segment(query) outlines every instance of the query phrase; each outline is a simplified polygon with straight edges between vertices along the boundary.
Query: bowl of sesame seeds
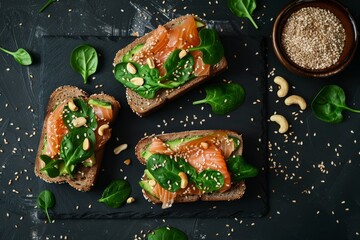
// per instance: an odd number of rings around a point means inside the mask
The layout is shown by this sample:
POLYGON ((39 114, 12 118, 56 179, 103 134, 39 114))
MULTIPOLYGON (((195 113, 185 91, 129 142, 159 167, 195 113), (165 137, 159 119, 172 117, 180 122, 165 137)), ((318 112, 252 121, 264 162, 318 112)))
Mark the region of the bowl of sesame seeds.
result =
POLYGON ((291 3, 283 8, 277 17, 273 27, 272 38, 274 52, 282 64, 289 70, 299 75, 307 77, 325 77, 333 75, 343 70, 349 65, 355 54, 357 46, 358 38, 355 21, 347 9, 335 0, 299 0, 291 3))

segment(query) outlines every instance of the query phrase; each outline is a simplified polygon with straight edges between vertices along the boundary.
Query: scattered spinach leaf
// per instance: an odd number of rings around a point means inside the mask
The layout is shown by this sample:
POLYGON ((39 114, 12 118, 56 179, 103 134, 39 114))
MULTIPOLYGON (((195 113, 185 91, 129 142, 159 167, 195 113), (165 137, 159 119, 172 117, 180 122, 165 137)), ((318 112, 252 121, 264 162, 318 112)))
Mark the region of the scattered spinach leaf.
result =
POLYGON ((252 17, 252 14, 253 12, 256 8, 256 0, 228 0, 227 5, 228 3, 228 7, 232 12, 232 13, 239 17, 244 18, 248 18, 257 30, 259 28, 252 17))
POLYGON ((208 169, 201 172, 199 174, 196 180, 196 184, 198 188, 207 193, 213 192, 219 190, 224 184, 224 177, 219 171, 215 170, 208 169))
POLYGON ((218 83, 220 84, 215 84, 205 87, 206 95, 205 99, 193 102, 194 105, 199 104, 206 103, 210 104, 213 112, 219 115, 224 115, 236 109, 244 102, 245 98, 245 91, 243 87, 239 84, 235 83, 218 83))
POLYGON ((95 113, 93 108, 87 103, 82 99, 78 98, 80 99, 75 99, 73 100, 74 104, 78 107, 78 111, 71 111, 67 104, 64 108, 63 116, 63 120, 68 129, 71 130, 75 128, 72 123, 72 120, 77 117, 85 117, 87 120, 86 126, 90 128, 91 128, 94 132, 97 127, 97 122, 95 113))
POLYGON ((75 128, 64 136, 61 142, 60 149, 60 157, 64 160, 65 164, 65 168, 71 177, 72 171, 74 166, 89 158, 93 155, 96 141, 95 133, 91 129, 83 127, 75 128), (90 149, 85 151, 83 148, 83 143, 85 138, 88 138, 90 143, 90 149))
POLYGON ((188 240, 188 238, 186 234, 180 230, 176 228, 168 226, 162 226, 164 227, 160 227, 150 232, 147 236, 147 240, 188 240))
POLYGON ((42 209, 46 215, 48 219, 49 223, 51 223, 51 220, 49 215, 48 210, 54 207, 56 202, 55 197, 52 192, 48 190, 41 191, 37 199, 37 204, 38 208, 42 209))
POLYGON ((346 104, 345 99, 346 99, 344 90, 340 87, 336 85, 328 85, 323 87, 313 100, 311 106, 313 112, 317 118, 325 122, 332 123, 339 123, 343 121, 343 116, 341 111, 346 110, 356 113, 360 113, 360 110, 349 108, 346 104))
POLYGON ((246 162, 243 157, 238 155, 236 156, 234 155, 228 159, 227 164, 228 169, 232 174, 232 179, 234 182, 238 182, 244 179, 254 177, 258 175, 258 169, 251 165, 246 162))
POLYGON ((32 60, 31 56, 25 49, 21 48, 14 52, 12 52, 6 49, 0 47, 0 51, 1 50, 6 53, 12 56, 19 64, 27 66, 32 64, 32 60))
POLYGON ((88 45, 80 45, 74 49, 71 55, 70 62, 71 66, 73 70, 79 73, 80 73, 84 80, 85 85, 87 82, 88 77, 96 72, 98 64, 98 55, 96 51, 92 46, 88 45))
POLYGON ((113 208, 117 208, 123 205, 126 201, 130 195, 132 190, 130 185, 128 181, 118 179, 120 180, 115 180, 109 184, 104 191, 101 198, 98 201, 105 204, 109 207, 113 208))
POLYGON ((40 9, 38 12, 41 13, 42 12, 48 7, 52 4, 56 2, 56 0, 48 0, 40 9))
POLYGON ((197 46, 189 49, 189 51, 200 50, 203 54, 202 58, 204 63, 207 64, 213 65, 217 63, 223 58, 224 54, 224 49, 216 30, 203 28, 199 32, 200 41, 200 45, 197 46))

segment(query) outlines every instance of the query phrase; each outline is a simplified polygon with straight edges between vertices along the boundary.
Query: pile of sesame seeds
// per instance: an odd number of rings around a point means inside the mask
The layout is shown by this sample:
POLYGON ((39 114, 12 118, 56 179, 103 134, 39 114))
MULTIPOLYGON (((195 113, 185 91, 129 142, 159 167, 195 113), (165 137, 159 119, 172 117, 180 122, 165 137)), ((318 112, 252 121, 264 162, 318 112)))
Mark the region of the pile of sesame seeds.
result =
POLYGON ((281 41, 285 51, 289 58, 296 64, 306 69, 317 70, 328 68, 337 63, 344 49, 346 34, 343 26, 338 18, 333 13, 328 10, 316 7, 305 7, 292 14, 288 19, 282 31, 281 41))

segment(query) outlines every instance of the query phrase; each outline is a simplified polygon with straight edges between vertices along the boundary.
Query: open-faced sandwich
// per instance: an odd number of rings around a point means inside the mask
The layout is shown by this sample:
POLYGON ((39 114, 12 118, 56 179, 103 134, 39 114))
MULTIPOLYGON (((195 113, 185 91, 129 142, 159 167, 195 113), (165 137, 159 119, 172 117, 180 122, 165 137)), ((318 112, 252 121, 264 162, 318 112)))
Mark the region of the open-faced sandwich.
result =
POLYGON ((46 182, 55 183, 61 183, 66 182, 79 191, 88 191, 93 185, 100 167, 106 142, 110 139, 111 133, 111 124, 116 117, 120 108, 120 104, 111 96, 104 94, 94 94, 89 96, 86 92, 76 87, 70 86, 64 86, 55 90, 51 95, 48 104, 37 155, 35 161, 35 174, 46 182))
POLYGON ((127 100, 132 110, 140 116, 144 116, 160 107, 166 102, 175 98, 219 73, 227 68, 227 63, 224 57, 224 50, 216 31, 212 29, 207 29, 204 23, 199 19, 191 15, 186 15, 160 26, 144 36, 139 38, 119 51, 116 55, 114 61, 114 74, 116 79, 126 87, 126 94, 127 100))
POLYGON ((140 182, 145 198, 154 203, 162 203, 163 208, 171 207, 174 202, 192 202, 200 200, 205 201, 227 201, 239 199, 244 195, 245 189, 245 183, 243 179, 256 176, 259 172, 256 168, 245 162, 242 156, 243 148, 243 143, 242 136, 233 131, 221 130, 196 130, 192 131, 156 135, 144 138, 139 141, 135 148, 136 154, 140 162, 146 165, 143 178, 140 182))

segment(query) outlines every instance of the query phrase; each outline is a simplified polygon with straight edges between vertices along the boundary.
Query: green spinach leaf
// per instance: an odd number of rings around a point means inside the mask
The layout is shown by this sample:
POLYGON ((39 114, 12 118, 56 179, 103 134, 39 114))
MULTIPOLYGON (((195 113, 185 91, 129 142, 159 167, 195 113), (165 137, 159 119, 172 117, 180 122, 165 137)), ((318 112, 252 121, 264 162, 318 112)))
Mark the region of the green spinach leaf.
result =
POLYGON ((217 63, 223 58, 224 54, 224 49, 219 37, 217 33, 214 29, 208 29, 204 28, 199 31, 200 43, 201 44, 197 46, 189 49, 189 51, 200 50, 203 54, 202 58, 204 63, 207 64, 213 65, 217 63))
POLYGON ((50 157, 46 155, 40 155, 40 159, 45 163, 45 167, 44 167, 39 171, 46 172, 49 177, 52 178, 58 177, 60 174, 59 165, 61 161, 62 160, 53 159, 50 157))
POLYGON ((6 49, 0 47, 0 51, 1 50, 6 53, 12 56, 19 64, 27 66, 32 64, 32 60, 31 56, 25 49, 21 48, 14 52, 12 52, 6 49))
POLYGON ((90 128, 91 128, 94 132, 97 127, 97 122, 95 113, 92 107, 82 99, 78 98, 80 99, 74 99, 73 101, 76 106, 77 106, 78 110, 76 111, 71 111, 67 104, 64 108, 63 116, 63 120, 68 129, 71 130, 75 128, 72 123, 72 120, 78 117, 83 117, 87 119, 86 126, 90 128))
POLYGON ((95 133, 90 128, 81 127, 74 129, 65 135, 61 142, 60 149, 60 157, 64 160, 65 164, 65 168, 67 172, 71 175, 74 166, 89 158, 93 155, 96 141, 95 133), (83 143, 86 137, 88 138, 90 143, 90 150, 83 150, 83 143))
POLYGON ((168 226, 162 226, 164 227, 160 227, 150 232, 147 236, 147 240, 188 240, 188 238, 186 234, 180 230, 176 228, 168 226))
POLYGON ((42 12, 48 7, 52 4, 56 2, 56 0, 48 0, 40 9, 38 12, 41 13, 42 12))
POLYGON ((132 190, 130 185, 128 181, 118 179, 120 180, 115 180, 109 184, 109 185, 104 191, 101 198, 97 201, 103 203, 109 207, 113 208, 117 208, 123 205, 126 201, 130 195, 132 190))
POLYGON ((197 176, 197 172, 195 168, 188 163, 184 158, 177 157, 175 160, 176 163, 179 170, 187 174, 188 176, 188 180, 191 182, 196 183, 197 176))
POLYGON ((206 93, 206 97, 205 99, 193 102, 194 105, 199 104, 206 103, 211 105, 213 112, 219 115, 224 115, 236 109, 244 102, 245 98, 245 91, 243 87, 239 84, 235 83, 220 83, 216 84, 210 85, 205 88, 206 93))
POLYGON ((56 202, 55 197, 52 192, 48 190, 41 191, 37 199, 37 204, 38 208, 42 209, 46 215, 48 219, 48 222, 51 223, 51 220, 49 215, 48 210, 54 207, 56 202))
POLYGON ((360 113, 360 110, 353 109, 347 106, 345 102, 346 98, 344 90, 340 87, 336 85, 328 85, 323 87, 313 100, 311 106, 313 112, 317 118, 325 122, 332 123, 339 123, 343 121, 343 116, 341 111, 346 110, 356 113, 360 113))
POLYGON ((131 89, 141 96, 148 99, 155 97, 157 91, 162 88, 159 85, 159 70, 155 68, 151 69, 148 65, 143 65, 136 63, 132 63, 137 70, 136 74, 132 74, 127 71, 127 62, 121 62, 115 66, 114 73, 115 78, 126 87, 131 89), (140 86, 134 84, 130 81, 135 77, 140 77, 144 79, 144 84, 140 86))
POLYGON ((199 174, 196 180, 196 184, 198 188, 207 193, 213 192, 219 190, 224 184, 224 177, 219 171, 215 170, 212 170, 208 169, 210 170, 205 170, 199 173, 199 174))
POLYGON ((92 46, 88 45, 80 45, 74 49, 71 55, 70 61, 71 67, 72 67, 74 71, 80 73, 83 78, 85 85, 87 82, 88 77, 96 72, 98 64, 98 55, 96 51, 92 46))
POLYGON ((178 191, 181 187, 181 178, 177 174, 181 171, 178 167, 176 162, 169 156, 164 154, 153 154, 148 159, 146 164, 147 168, 151 174, 160 185, 160 186, 169 191, 174 192, 178 191))
POLYGON ((252 17, 252 14, 253 12, 256 8, 256 0, 228 0, 227 5, 228 3, 228 7, 232 12, 232 13, 239 17, 248 18, 257 30, 259 28, 252 17))
POLYGON ((258 175, 258 169, 251 165, 246 162, 242 156, 236 155, 238 156, 233 156, 228 159, 227 164, 228 169, 232 174, 232 179, 234 182, 238 182, 244 179, 254 177, 258 175))

